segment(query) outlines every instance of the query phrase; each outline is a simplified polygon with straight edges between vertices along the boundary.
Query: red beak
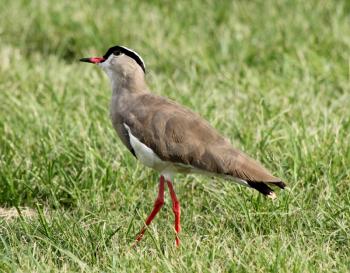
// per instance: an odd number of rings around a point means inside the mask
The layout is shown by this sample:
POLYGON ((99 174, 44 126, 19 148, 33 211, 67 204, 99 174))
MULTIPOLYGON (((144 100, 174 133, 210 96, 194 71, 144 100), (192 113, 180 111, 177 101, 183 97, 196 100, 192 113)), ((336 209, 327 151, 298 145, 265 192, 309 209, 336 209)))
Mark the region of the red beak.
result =
POLYGON ((106 60, 102 57, 92 57, 90 58, 81 58, 80 61, 83 62, 93 63, 95 64, 100 63, 106 60))

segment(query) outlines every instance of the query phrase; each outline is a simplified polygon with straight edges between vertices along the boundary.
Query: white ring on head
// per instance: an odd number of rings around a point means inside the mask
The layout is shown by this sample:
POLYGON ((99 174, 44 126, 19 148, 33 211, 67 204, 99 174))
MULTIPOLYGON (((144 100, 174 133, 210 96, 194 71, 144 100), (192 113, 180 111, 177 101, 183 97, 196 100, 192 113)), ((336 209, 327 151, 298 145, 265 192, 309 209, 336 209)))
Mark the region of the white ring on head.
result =
POLYGON ((121 48, 125 48, 124 49, 133 53, 140 59, 143 65, 144 69, 146 69, 146 67, 145 63, 140 55, 135 51, 131 49, 124 46, 120 46, 121 48))

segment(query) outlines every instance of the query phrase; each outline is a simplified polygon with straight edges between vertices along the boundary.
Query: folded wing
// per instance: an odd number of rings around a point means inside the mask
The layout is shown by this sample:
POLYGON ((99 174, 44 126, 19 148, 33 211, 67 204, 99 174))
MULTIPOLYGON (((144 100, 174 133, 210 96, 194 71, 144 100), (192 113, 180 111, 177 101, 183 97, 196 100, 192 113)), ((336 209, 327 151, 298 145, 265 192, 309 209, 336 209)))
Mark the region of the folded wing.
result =
POLYGON ((264 183, 272 183, 282 188, 284 187, 284 183, 278 178, 272 175, 265 168, 242 152, 232 147, 229 141, 223 137, 206 121, 197 114, 178 104, 161 97, 149 93, 136 96, 127 104, 128 110, 120 113, 128 113, 122 117, 123 121, 129 126, 132 133, 135 136, 143 143, 154 151, 162 160, 188 165, 203 171, 215 174, 228 176, 245 181, 252 187, 265 194, 269 194, 273 191, 264 183))

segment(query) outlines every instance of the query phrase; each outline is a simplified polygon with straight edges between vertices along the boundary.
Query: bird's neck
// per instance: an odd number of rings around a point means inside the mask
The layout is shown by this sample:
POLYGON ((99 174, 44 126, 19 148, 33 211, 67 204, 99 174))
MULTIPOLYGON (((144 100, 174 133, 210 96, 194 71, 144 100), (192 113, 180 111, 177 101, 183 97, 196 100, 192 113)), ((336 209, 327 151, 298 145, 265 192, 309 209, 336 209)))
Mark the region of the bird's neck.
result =
POLYGON ((130 75, 126 75, 114 77, 110 77, 111 84, 113 95, 117 95, 118 93, 125 92, 125 91, 131 93, 129 94, 135 93, 139 93, 148 92, 148 88, 144 78, 144 74, 138 73, 136 74, 130 75))

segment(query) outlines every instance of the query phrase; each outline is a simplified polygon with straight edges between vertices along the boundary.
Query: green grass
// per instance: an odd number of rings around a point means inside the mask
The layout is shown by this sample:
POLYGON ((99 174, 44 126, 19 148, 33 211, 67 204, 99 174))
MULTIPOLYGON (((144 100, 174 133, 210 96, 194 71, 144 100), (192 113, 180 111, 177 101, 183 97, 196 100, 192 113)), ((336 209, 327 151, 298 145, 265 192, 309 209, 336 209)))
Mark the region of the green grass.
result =
POLYGON ((0 15, 0 206, 5 213, 16 207, 23 212, 21 217, 0 217, 0 272, 349 272, 350 266, 350 58, 350 5, 348 1, 195 1, 191 3, 182 1, 51 1, 2 0, 0 15), (180 249, 174 248, 173 216, 168 194, 165 206, 152 224, 138 248, 132 249, 131 244, 152 207, 157 188, 157 174, 138 164, 117 139, 108 116, 110 89, 107 77, 96 67, 78 62, 81 57, 103 54, 106 49, 114 44, 122 44, 134 49, 142 55, 148 67, 147 81, 154 92, 172 98, 198 112, 239 147, 258 160, 288 183, 290 191, 278 192, 278 201, 271 202, 252 190, 237 186, 230 182, 195 176, 177 176, 176 183, 177 194, 182 204, 182 245, 180 249), (25 212, 31 209, 35 215, 30 217, 25 212))

